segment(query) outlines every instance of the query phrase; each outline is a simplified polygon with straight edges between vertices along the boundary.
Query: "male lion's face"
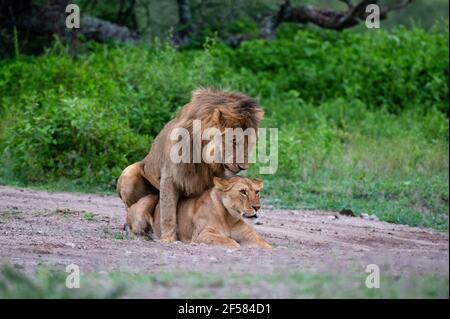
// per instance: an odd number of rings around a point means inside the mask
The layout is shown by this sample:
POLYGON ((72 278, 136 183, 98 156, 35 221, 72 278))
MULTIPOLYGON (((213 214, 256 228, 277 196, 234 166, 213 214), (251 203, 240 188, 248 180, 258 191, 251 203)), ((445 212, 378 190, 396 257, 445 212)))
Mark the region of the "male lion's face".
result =
POLYGON ((235 175, 244 170, 249 169, 250 156, 256 145, 258 129, 258 125, 263 113, 261 109, 256 109, 252 115, 250 115, 240 109, 215 109, 210 122, 213 123, 213 126, 220 131, 220 138, 212 142, 218 151, 215 155, 221 162, 225 170, 225 176, 230 177, 235 175), (251 126, 246 122, 253 117, 255 121, 251 126))
POLYGON ((237 176, 225 179, 214 177, 214 181, 215 187, 221 191, 222 195, 222 201, 225 207, 229 212, 232 215, 239 218, 243 217, 250 218, 256 218, 259 210, 261 206, 260 201, 260 191, 263 185, 262 181, 258 179, 251 179, 237 176))
MULTIPOLYGON (((228 146, 234 150, 228 154, 225 153, 224 159, 225 159, 224 167, 229 174, 227 176, 232 176, 240 172, 249 168, 249 159, 250 155, 255 143, 247 136, 240 139, 234 137, 228 146)), ((227 141, 224 139, 223 149, 225 150, 226 145, 227 141)))

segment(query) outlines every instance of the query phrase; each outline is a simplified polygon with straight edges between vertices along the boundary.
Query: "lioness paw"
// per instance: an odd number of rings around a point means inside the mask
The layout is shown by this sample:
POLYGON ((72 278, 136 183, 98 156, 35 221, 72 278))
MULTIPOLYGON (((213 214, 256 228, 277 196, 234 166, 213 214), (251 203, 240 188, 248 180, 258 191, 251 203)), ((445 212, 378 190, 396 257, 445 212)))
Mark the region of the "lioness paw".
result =
POLYGON ((258 243, 259 246, 266 249, 271 249, 272 247, 269 243, 265 242, 262 242, 258 243))
POLYGON ((231 242, 224 245, 230 248, 236 248, 240 247, 240 244, 236 242, 232 243, 234 242, 231 242))

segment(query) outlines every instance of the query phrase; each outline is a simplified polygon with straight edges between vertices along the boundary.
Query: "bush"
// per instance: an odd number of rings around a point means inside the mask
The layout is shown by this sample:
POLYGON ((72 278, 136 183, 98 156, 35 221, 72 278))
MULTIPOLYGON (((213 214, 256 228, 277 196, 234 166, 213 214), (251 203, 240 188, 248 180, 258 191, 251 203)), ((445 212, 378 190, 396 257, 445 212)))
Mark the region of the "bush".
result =
POLYGON ((405 109, 418 108, 425 111, 434 108, 448 115, 448 33, 428 33, 421 29, 416 28, 411 31, 398 28, 393 34, 380 30, 368 35, 346 31, 341 33, 305 30, 296 33, 293 41, 292 36, 271 42, 260 40, 244 42, 238 51, 227 51, 236 70, 242 69, 249 70, 254 74, 253 83, 265 97, 277 92, 295 90, 302 99, 316 103, 341 97, 350 100, 357 99, 363 102, 372 110, 385 108, 392 112, 397 113, 405 109))
POLYGON ((54 176, 73 178, 83 178, 88 182, 103 183, 107 185, 113 184, 115 178, 127 164, 140 159, 140 154, 144 154, 148 150, 149 142, 149 136, 136 134, 130 127, 127 119, 123 119, 121 114, 101 107, 93 100, 79 99, 75 98, 62 100, 54 103, 50 102, 40 106, 32 105, 25 108, 23 116, 18 118, 12 129, 8 130, 5 139, 4 157, 19 178, 32 182, 43 181, 54 176))

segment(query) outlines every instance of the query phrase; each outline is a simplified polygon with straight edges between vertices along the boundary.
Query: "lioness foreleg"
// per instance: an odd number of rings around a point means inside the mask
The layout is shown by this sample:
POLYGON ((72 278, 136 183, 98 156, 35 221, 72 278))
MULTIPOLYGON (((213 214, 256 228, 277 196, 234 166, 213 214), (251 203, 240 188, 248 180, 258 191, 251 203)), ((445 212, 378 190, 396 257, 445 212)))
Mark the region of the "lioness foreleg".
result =
POLYGON ((241 244, 256 245, 263 248, 271 248, 273 247, 259 235, 252 227, 248 225, 244 222, 241 222, 243 223, 235 227, 232 232, 232 237, 237 240, 241 244))
POLYGON ((198 243, 202 243, 220 245, 230 247, 237 247, 241 246, 234 240, 230 238, 220 234, 212 230, 206 230, 202 232, 194 239, 194 242, 198 243))

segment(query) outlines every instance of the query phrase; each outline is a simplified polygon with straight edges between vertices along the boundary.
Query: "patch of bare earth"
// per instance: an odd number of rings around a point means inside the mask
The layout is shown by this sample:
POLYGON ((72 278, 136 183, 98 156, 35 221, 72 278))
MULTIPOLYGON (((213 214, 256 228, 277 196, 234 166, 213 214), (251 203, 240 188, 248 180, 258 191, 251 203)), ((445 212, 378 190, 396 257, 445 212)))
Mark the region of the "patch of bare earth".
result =
POLYGON ((29 272, 36 270, 39 265, 62 267, 72 263, 78 264, 85 271, 112 271, 153 272, 183 270, 192 271, 251 273, 265 273, 293 271, 321 271, 332 272, 355 271, 363 274, 366 266, 373 263, 379 265, 380 269, 395 274, 430 274, 449 275, 449 244, 448 233, 440 233, 432 230, 338 215, 332 212, 310 210, 306 211, 273 209, 267 211, 256 221, 255 228, 275 247, 270 250, 247 247, 236 249, 182 243, 166 244, 156 241, 127 240, 122 229, 125 218, 124 204, 117 197, 86 194, 49 192, 0 186, 0 263, 10 263, 29 272))

